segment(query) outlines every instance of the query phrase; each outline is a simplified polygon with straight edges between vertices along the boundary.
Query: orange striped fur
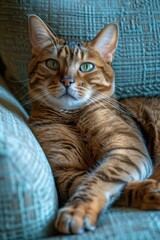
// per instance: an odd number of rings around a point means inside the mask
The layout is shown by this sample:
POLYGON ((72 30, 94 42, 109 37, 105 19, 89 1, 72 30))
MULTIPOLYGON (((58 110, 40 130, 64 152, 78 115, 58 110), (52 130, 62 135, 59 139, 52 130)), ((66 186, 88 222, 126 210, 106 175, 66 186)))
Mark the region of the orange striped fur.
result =
MULTIPOLYGON (((140 116, 140 111, 136 106, 141 101, 134 99, 135 108, 132 107, 131 101, 118 103, 114 97, 114 72, 111 66, 112 60, 117 43, 118 35, 117 25, 111 24, 105 27, 92 41, 84 43, 67 43, 62 39, 56 37, 48 28, 41 19, 34 15, 29 16, 30 38, 32 49, 32 58, 29 64, 29 74, 30 78, 29 89, 29 94, 32 101, 32 110, 29 122, 31 128, 42 147, 47 157, 54 174, 61 204, 66 204, 59 210, 55 224, 56 228, 63 233, 80 233, 86 230, 94 230, 99 215, 104 208, 114 202, 121 194, 125 188, 123 196, 117 204, 145 208, 143 204, 143 198, 147 194, 160 187, 155 180, 144 180, 151 176, 155 164, 151 159, 145 144, 143 136, 136 122, 143 120, 143 116, 140 116), (137 113, 139 114, 139 118, 135 119, 137 113), (137 201, 134 193, 137 192, 137 201), (128 201, 133 197, 134 201, 128 201), (141 195, 142 190, 144 193, 143 197, 141 195), (147 185, 149 190, 145 190, 147 185)), ((152 202, 152 208, 158 209, 157 200, 152 202)), ((155 157, 155 162, 158 161, 155 157)))

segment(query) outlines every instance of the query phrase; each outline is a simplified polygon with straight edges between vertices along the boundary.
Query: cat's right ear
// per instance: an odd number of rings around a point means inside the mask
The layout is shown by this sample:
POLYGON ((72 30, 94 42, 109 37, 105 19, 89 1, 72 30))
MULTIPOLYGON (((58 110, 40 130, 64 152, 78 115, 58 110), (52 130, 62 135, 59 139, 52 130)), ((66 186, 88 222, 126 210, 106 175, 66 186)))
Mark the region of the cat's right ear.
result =
POLYGON ((29 15, 28 16, 28 20, 29 34, 30 42, 32 46, 32 54, 37 55, 41 50, 55 41, 56 41, 56 38, 43 21, 37 16, 33 14, 29 15))
POLYGON ((98 34, 90 43, 89 41, 89 46, 94 48, 94 49, 98 51, 106 63, 112 62, 115 50, 117 45, 118 39, 118 28, 117 24, 113 24, 115 23, 111 24, 110 24, 104 27, 98 34))

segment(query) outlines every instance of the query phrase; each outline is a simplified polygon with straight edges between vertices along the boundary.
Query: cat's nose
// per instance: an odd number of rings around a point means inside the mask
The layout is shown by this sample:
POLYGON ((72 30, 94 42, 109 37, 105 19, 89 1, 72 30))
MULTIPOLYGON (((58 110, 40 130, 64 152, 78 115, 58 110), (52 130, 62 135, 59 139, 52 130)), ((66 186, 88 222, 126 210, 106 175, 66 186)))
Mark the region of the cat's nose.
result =
POLYGON ((75 82, 74 78, 70 77, 63 77, 63 79, 61 79, 61 83, 67 88, 70 87, 71 84, 75 82))

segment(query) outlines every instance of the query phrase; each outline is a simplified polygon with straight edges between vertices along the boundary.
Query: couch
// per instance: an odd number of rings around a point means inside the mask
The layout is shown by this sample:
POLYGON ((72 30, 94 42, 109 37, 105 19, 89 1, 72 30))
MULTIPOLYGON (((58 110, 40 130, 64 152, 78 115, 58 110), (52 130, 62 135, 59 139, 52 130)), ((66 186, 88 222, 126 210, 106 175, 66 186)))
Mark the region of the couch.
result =
POLYGON ((66 239, 81 239, 138 240, 160 240, 160 211, 144 211, 136 209, 112 207, 101 215, 94 232, 86 232, 80 235, 71 235, 67 236, 57 233, 54 227, 54 221, 58 207, 58 200, 54 177, 46 157, 41 147, 26 123, 30 112, 30 106, 27 95, 27 84, 29 80, 27 74, 27 62, 31 55, 27 26, 27 13, 33 13, 39 15, 43 20, 47 22, 58 35, 64 37, 69 40, 88 40, 94 37, 99 30, 106 24, 110 22, 115 22, 119 25, 120 31, 120 35, 119 42, 113 66, 116 73, 116 94, 118 98, 123 98, 135 96, 153 96, 160 97, 160 60, 159 56, 160 50, 160 4, 159 0, 113 0, 115 1, 105 0, 94 1, 88 0, 37 0, 33 1, 27 0, 0 0, 0 7, 0 125, 0 239, 4 240, 35 239, 66 239))

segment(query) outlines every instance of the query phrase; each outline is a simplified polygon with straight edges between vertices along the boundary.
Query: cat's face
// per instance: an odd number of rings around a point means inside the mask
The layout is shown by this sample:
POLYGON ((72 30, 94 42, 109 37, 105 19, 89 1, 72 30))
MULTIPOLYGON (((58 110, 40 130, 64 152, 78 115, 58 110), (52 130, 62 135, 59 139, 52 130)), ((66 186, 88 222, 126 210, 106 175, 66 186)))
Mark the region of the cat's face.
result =
POLYGON ((29 83, 30 93, 30 97, 34 100, 44 103, 49 106, 53 106, 57 108, 70 110, 77 109, 101 99, 107 95, 110 96, 114 93, 114 72, 110 65, 117 42, 118 32, 117 26, 113 24, 109 25, 103 29, 93 41, 86 43, 82 43, 78 44, 73 42, 67 43, 62 39, 55 37, 43 22, 41 19, 34 15, 31 15, 29 19, 30 33, 30 39, 32 46, 32 58, 29 65, 30 85, 29 83))

